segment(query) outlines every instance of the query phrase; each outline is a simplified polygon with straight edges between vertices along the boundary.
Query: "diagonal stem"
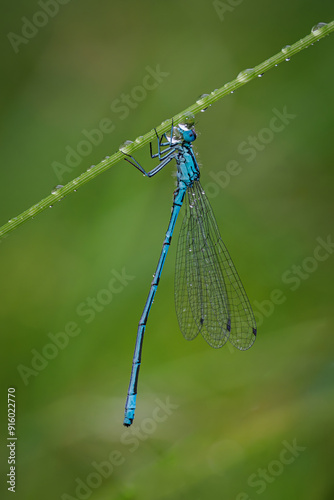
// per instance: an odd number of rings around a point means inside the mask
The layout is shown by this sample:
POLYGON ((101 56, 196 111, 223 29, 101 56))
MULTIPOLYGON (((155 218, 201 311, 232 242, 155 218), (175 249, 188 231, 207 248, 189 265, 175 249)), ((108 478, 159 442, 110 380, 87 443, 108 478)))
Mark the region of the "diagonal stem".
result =
MULTIPOLYGON (((311 33, 302 39, 290 46, 284 47, 281 51, 250 70, 242 71, 235 79, 204 97, 200 98, 192 105, 179 113, 172 118, 165 121, 159 126, 156 129, 159 136, 171 129, 172 119, 175 125, 179 123, 190 113, 195 115, 206 108, 250 81, 259 76, 303 50, 334 31, 334 21, 327 24, 321 23, 312 29, 311 33)), ((0 228, 0 239, 6 236, 7 234, 59 201, 67 195, 72 193, 80 187, 108 169, 124 158, 123 153, 133 154, 135 151, 149 143, 156 137, 156 131, 153 129, 144 135, 137 138, 134 142, 123 147, 122 151, 118 151, 108 158, 103 160, 99 163, 68 183, 63 187, 57 190, 2 226, 0 228)))

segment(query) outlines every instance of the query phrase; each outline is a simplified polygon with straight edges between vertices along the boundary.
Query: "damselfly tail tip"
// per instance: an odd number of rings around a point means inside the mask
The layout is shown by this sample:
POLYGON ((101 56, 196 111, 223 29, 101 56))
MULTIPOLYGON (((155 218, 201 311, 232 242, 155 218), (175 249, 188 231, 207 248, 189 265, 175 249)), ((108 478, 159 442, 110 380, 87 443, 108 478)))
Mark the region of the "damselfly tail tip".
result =
POLYGON ((133 420, 127 417, 125 417, 123 423, 124 426, 127 427, 131 426, 131 425, 133 421, 133 420))
POLYGON ((124 418, 123 423, 124 426, 127 427, 131 426, 135 417, 136 401, 136 394, 128 394, 125 406, 124 418))
MULTIPOLYGON (((130 427, 133 422, 135 414, 135 408, 127 408, 126 406, 124 419, 123 421, 123 425, 126 427, 130 427)), ((133 396, 136 397, 136 396, 137 395, 133 396)))

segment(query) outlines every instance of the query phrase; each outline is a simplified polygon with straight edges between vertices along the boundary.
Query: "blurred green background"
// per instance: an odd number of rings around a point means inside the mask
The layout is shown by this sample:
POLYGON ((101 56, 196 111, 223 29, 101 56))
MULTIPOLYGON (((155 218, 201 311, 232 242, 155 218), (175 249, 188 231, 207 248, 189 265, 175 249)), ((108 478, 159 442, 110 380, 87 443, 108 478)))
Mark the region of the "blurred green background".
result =
MULTIPOLYGON (((333 499, 333 263, 333 113, 333 34, 242 88, 197 117, 197 149, 202 167, 202 184, 206 188, 224 238, 253 305, 259 325, 258 339, 250 351, 239 352, 227 346, 217 352, 200 339, 187 343, 180 334, 174 309, 173 281, 177 233, 174 238, 147 328, 139 386, 138 408, 134 425, 128 430, 121 426, 137 326, 160 251, 169 216, 175 182, 173 165, 149 181, 124 161, 0 241, 1 263, 1 486, 7 499, 7 387, 15 387, 17 403, 16 498, 20 499, 189 499, 224 498, 232 500, 302 498, 306 500, 333 499), (276 112, 285 110, 291 116, 279 132, 267 131, 276 112), (107 297, 108 282, 119 273, 127 278, 116 281, 117 292, 107 297), (237 160, 241 174, 227 177, 227 164, 237 160), (96 311, 84 316, 89 298, 96 299, 96 311), (258 138, 255 153, 244 153, 252 137, 258 138)), ((115 151, 124 140, 136 138, 194 102, 200 96, 230 81, 243 69, 254 66, 309 33, 314 24, 333 20, 333 1, 219 2, 190 1, 168 2, 74 1, 47 4, 50 14, 45 18, 37 1, 19 1, 1 6, 2 31, 0 225, 48 195, 56 184, 64 184, 115 151), (68 148, 78 149, 85 136, 107 118, 113 122, 113 132, 106 133, 59 178, 54 167, 56 161, 65 165, 68 148), (149 69, 165 72, 155 90, 139 91, 149 69), (26 19, 44 26, 24 29, 29 38, 10 43, 7 33, 21 35, 26 19), (132 95, 131 104, 119 109, 123 94, 132 95)), ((147 147, 135 155, 148 169, 153 167, 147 147)))

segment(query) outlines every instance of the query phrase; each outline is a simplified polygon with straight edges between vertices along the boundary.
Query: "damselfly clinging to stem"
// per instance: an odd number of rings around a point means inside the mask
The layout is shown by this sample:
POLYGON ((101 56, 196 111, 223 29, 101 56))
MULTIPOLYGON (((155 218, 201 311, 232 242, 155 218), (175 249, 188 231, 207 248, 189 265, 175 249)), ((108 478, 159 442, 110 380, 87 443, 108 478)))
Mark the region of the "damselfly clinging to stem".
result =
POLYGON ((230 256, 221 238, 213 212, 199 180, 200 176, 199 167, 192 148, 192 143, 196 138, 193 117, 188 116, 182 124, 172 126, 169 135, 163 134, 160 138, 157 133, 158 153, 152 154, 152 143, 150 149, 151 157, 159 160, 158 165, 147 173, 132 156, 128 155, 125 159, 148 177, 152 177, 175 158, 177 169, 177 186, 174 192, 172 211, 162 250, 142 315, 139 322, 125 411, 124 426, 130 426, 134 419, 136 404, 137 386, 143 340, 146 325, 181 206, 186 198, 186 211, 179 236, 176 260, 175 287, 175 305, 180 328, 186 340, 193 340, 200 332, 211 347, 220 348, 229 340, 238 349, 245 350, 251 347, 255 340, 257 331, 253 312, 247 296, 230 256))

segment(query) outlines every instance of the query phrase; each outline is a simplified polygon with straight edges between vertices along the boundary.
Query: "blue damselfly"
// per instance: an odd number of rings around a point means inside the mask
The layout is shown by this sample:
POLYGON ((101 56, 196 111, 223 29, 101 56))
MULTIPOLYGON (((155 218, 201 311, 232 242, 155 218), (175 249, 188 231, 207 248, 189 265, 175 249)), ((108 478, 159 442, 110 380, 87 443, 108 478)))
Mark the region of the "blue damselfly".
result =
POLYGON ((211 347, 220 348, 229 340, 238 349, 245 350, 251 347, 255 340, 257 331, 253 311, 243 286, 229 254, 223 242, 211 207, 199 180, 200 176, 199 167, 192 148, 192 143, 196 138, 193 119, 189 118, 182 124, 172 125, 170 134, 157 135, 158 152, 153 155, 151 142, 150 147, 151 157, 159 160, 158 165, 147 173, 132 156, 126 154, 126 160, 148 177, 152 177, 173 160, 177 163, 177 185, 174 196, 171 216, 161 253, 143 312, 139 322, 130 380, 125 409, 124 426, 130 426, 134 419, 136 405, 137 387, 144 333, 152 304, 156 292, 179 212, 185 200, 186 210, 179 236, 176 261, 175 288, 175 305, 180 328, 186 340, 193 340, 200 332, 211 347))

